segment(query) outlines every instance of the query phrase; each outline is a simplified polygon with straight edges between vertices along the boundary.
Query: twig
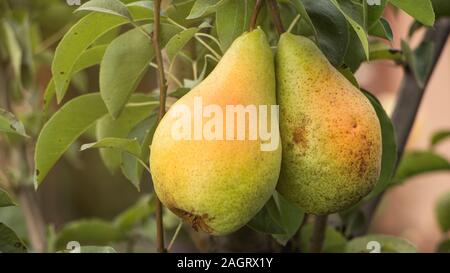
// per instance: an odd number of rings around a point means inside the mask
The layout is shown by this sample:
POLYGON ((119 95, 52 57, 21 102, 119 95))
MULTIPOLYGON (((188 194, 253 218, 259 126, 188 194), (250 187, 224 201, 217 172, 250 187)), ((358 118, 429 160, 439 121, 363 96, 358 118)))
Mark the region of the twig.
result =
MULTIPOLYGON (((411 70, 407 67, 404 68, 405 74, 402 85, 393 114, 392 119, 396 136, 397 146, 397 167, 403 155, 405 148, 419 108, 430 79, 436 67, 450 33, 450 19, 444 18, 438 21, 434 28, 428 29, 424 37, 424 41, 433 41, 435 44, 435 51, 430 72, 427 76, 425 82, 424 87, 419 86, 411 70)), ((378 206, 382 199, 383 192, 364 206, 363 211, 367 220, 364 227, 359 232, 352 235, 356 236, 367 233, 369 226, 378 206)))
POLYGON ((183 221, 180 221, 179 225, 178 225, 174 234, 169 244, 168 243, 167 252, 171 252, 170 251, 172 248, 178 236, 183 224, 183 221))
POLYGON ((277 0, 267 0, 268 7, 272 20, 279 35, 280 35, 285 32, 285 30, 282 22, 278 5, 276 1, 277 0))
MULTIPOLYGON (((161 0, 154 0, 154 20, 152 36, 154 50, 158 67, 158 81, 160 92, 160 104, 158 120, 161 121, 166 111, 165 107, 166 103, 166 97, 167 89, 162 54, 160 44, 160 20, 161 0)), ((156 248, 157 252, 161 253, 165 252, 164 241, 164 234, 162 214, 162 204, 158 197, 155 198, 156 208, 155 214, 156 220, 156 248)))
POLYGON ((320 253, 322 250, 323 245, 325 237, 325 233, 326 229, 328 215, 321 215, 315 217, 314 227, 313 232, 310 243, 310 252, 313 253, 320 253))
POLYGON ((253 31, 255 29, 257 21, 257 19, 263 4, 263 0, 257 0, 257 1, 254 8, 250 22, 249 27, 249 31, 253 31))

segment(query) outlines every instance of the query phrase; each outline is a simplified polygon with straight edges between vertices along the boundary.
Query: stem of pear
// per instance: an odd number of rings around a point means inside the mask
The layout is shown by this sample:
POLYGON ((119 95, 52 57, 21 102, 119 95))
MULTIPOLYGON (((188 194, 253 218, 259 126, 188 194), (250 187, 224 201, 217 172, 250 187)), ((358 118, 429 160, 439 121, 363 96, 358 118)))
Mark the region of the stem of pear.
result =
POLYGON ((255 29, 257 21, 258 16, 261 10, 263 4, 263 0, 257 0, 257 1, 254 8, 250 22, 249 27, 249 31, 253 31, 255 29))
MULTIPOLYGON (((152 36, 153 44, 154 49, 158 68, 158 81, 160 92, 159 122, 165 114, 166 98, 167 89, 162 54, 160 44, 160 22, 161 0, 154 0, 154 20, 152 36)), ((156 205, 156 210, 155 214, 156 220, 156 249, 159 254, 165 252, 164 239, 164 232, 162 210, 162 204, 157 195, 155 199, 156 205)))
POLYGON ((268 8, 271 18, 278 33, 280 35, 285 32, 285 29, 282 22, 278 5, 279 4, 275 1, 277 0, 267 0, 268 8))

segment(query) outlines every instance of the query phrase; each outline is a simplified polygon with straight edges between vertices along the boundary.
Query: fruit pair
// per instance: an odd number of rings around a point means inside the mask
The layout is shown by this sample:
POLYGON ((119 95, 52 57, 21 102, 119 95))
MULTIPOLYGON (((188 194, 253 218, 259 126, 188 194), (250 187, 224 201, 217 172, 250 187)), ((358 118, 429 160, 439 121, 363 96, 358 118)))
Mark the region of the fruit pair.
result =
MULTIPOLYGON (((150 166, 156 193, 165 206, 191 224, 195 229, 216 235, 228 234, 245 225, 264 205, 277 187, 278 191, 306 212, 316 214, 327 214, 346 208, 359 200, 368 193, 376 182, 379 174, 381 155, 381 134, 378 119, 369 101, 336 70, 330 64, 313 42, 305 38, 286 33, 280 38, 276 60, 277 75, 275 76, 273 56, 263 31, 258 29, 240 36, 231 46, 216 67, 206 79, 176 103, 161 121, 155 133, 151 149, 150 166), (181 112, 177 106, 183 106, 185 113, 196 113, 196 102, 200 98, 203 105, 214 105, 225 112, 228 105, 250 105, 263 106, 280 105, 280 120, 281 142, 274 149, 267 151, 261 150, 262 138, 249 139, 250 125, 246 123, 245 140, 227 140, 225 129, 220 129, 224 137, 220 140, 201 140, 184 136, 175 139, 173 134, 181 112)), ((208 119, 199 120, 193 114, 187 116, 188 127, 193 131, 196 124, 207 125, 208 119)), ((226 124, 227 115, 216 117, 216 127, 226 124)), ((278 137, 278 125, 273 130, 278 137)), ((269 118, 268 123, 279 120, 269 118)), ((211 111, 207 116, 213 119, 211 111)))

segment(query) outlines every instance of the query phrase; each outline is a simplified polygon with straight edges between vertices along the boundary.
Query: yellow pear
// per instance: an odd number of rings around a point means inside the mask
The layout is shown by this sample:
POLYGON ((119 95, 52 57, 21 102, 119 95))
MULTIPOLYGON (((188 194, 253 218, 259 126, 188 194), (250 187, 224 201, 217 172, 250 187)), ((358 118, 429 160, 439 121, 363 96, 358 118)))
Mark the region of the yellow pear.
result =
POLYGON ((367 98, 331 65, 317 46, 309 38, 286 33, 280 39, 276 59, 277 89, 277 97, 280 108, 280 128, 283 150, 282 166, 279 183, 277 187, 278 191, 308 213, 319 215, 334 213, 350 207, 370 192, 377 181, 380 173, 382 148, 380 124, 375 111, 367 98))
POLYGON ((228 111, 241 107, 247 110, 267 106, 270 113, 270 107, 276 104, 275 77, 273 55, 263 31, 259 29, 246 33, 236 39, 212 72, 197 86, 173 105, 157 127, 151 147, 150 166, 156 193, 165 206, 192 225, 194 229, 199 230, 215 235, 221 235, 231 233, 246 224, 263 206, 274 192, 279 175, 281 160, 281 146, 279 135, 278 114, 274 117, 268 115, 266 124, 274 136, 272 149, 264 146, 267 142, 258 133, 255 139, 252 129, 255 121, 250 112, 244 113, 244 119, 239 122, 239 114, 228 111), (240 128, 244 128, 245 138, 238 138, 240 128))

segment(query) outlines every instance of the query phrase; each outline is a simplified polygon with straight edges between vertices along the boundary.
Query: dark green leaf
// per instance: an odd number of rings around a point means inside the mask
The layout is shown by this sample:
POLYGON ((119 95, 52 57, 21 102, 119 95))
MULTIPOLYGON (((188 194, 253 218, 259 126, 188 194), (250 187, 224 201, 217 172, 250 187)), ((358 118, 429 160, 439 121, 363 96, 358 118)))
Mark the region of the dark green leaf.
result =
POLYGON ((379 6, 376 0, 366 0, 368 4, 368 18, 367 27, 370 28, 380 19, 383 14, 386 5, 388 1, 389 0, 380 0, 379 2, 379 6))
POLYGON ((391 4, 403 10, 409 14, 417 20, 425 25, 429 26, 433 26, 435 21, 435 15, 432 4, 430 0, 389 0, 391 4))
POLYGON ((219 7, 216 12, 216 24, 218 37, 220 41, 221 45, 222 52, 225 52, 235 39, 242 34, 245 30, 246 23, 245 18, 246 8, 245 1, 226 0, 224 4, 219 7))
POLYGON ((447 239, 439 243, 438 247, 437 248, 437 252, 440 253, 450 253, 450 239, 447 239))
POLYGON ((339 10, 329 1, 303 0, 304 6, 308 13, 311 20, 312 21, 317 32, 319 46, 323 52, 334 66, 340 66, 344 59, 348 45, 349 33, 348 26, 345 18, 339 10))
MULTIPOLYGON (((269 234, 282 234, 285 232, 284 231, 280 224, 277 223, 272 217, 269 212, 268 206, 264 206, 247 225, 254 230, 258 232, 269 234)), ((269 202, 273 202, 272 198, 269 202)))
POLYGON ((93 219, 89 220, 82 220, 74 222, 68 224, 57 234, 56 243, 56 249, 65 249, 67 244, 70 242, 75 241, 83 245, 107 245, 112 242, 115 242, 124 238, 124 233, 116 227, 110 223, 99 219, 93 219))
POLYGON ((0 132, 11 133, 26 137, 28 137, 25 131, 24 125, 11 113, 5 110, 0 108, 0 132))
POLYGON ((118 151, 122 152, 126 152, 139 158, 141 154, 141 151, 140 146, 136 139, 111 138, 105 138, 93 143, 85 144, 81 146, 80 150, 83 151, 88 149, 97 148, 101 148, 105 149, 105 148, 118 150, 118 151))
POLYGON ((280 244, 285 245, 295 234, 299 228, 303 220, 304 214, 297 206, 286 199, 280 194, 277 192, 275 192, 272 198, 274 202, 269 202, 267 206, 268 206, 269 212, 273 219, 283 228, 284 232, 283 234, 274 234, 273 236, 280 244))
POLYGON ((123 231, 128 231, 136 225, 140 223, 149 218, 152 213, 153 213, 155 208, 154 204, 154 200, 153 196, 147 195, 141 198, 132 206, 117 216, 114 221, 114 225, 123 231))
POLYGON ((226 0, 196 0, 187 18, 188 19, 195 19, 200 17, 204 15, 207 15, 216 11, 218 7, 223 4, 226 0))
POLYGON ((382 18, 380 18, 369 30, 369 34, 375 36, 386 39, 390 41, 394 40, 393 39, 393 33, 389 23, 386 19, 382 18))
POLYGON ((20 240, 14 231, 3 223, 0 223, 0 253, 25 253, 27 252, 27 248, 22 240, 20 240))
POLYGON ((379 179, 375 187, 372 191, 365 199, 366 200, 376 196, 383 191, 392 183, 392 179, 395 170, 397 158, 397 147, 396 143, 395 132, 391 120, 379 101, 378 102, 377 98, 367 91, 363 91, 363 92, 369 100, 374 108, 377 114, 378 118, 380 122, 382 137, 382 154, 381 171, 379 179))
POLYGON ((126 6, 121 1, 117 0, 92 0, 88 2, 79 7, 76 11, 91 11, 110 14, 123 17, 130 20, 132 19, 130 14, 126 6))
POLYGON ((198 31, 200 29, 196 28, 189 28, 187 29, 182 31, 173 36, 168 42, 166 46, 166 49, 169 60, 172 61, 173 59, 183 48, 195 35, 198 31))
POLYGON ((15 206, 15 204, 12 200, 8 193, 2 189, 0 187, 0 208, 3 207, 15 206))
POLYGON ((437 171, 450 171, 450 163, 444 158, 432 152, 426 151, 416 151, 414 152, 407 152, 403 157, 398 168, 394 181, 396 183, 400 183, 411 177, 422 174, 437 171))
POLYGON ((44 126, 37 140, 35 154, 35 163, 36 167, 35 174, 35 187, 39 186, 49 171, 71 144, 84 132, 95 123, 98 119, 107 114, 107 110, 98 92, 77 97, 67 103, 51 117, 51 118, 44 126))
POLYGON ((450 131, 444 130, 446 131, 440 131, 434 134, 433 135, 431 141, 431 146, 434 147, 444 141, 450 139, 450 131))
MULTIPOLYGON (((119 116, 146 71, 149 67, 149 64, 154 56, 154 50, 149 36, 144 34, 142 29, 133 29, 118 37, 108 46, 100 66, 100 74, 99 78, 100 84, 100 92, 110 114, 115 118, 119 116)), ((171 38, 181 30, 169 24, 161 24, 161 46, 164 47, 171 38)), ((149 33, 151 32, 151 25, 146 25, 142 27, 149 33)))
POLYGON ((439 198, 436 204, 435 210, 437 219, 440 227, 443 232, 446 232, 450 230, 450 192, 449 192, 439 197, 439 198))
MULTIPOLYGON (((134 94, 130 100, 130 104, 126 106, 121 114, 116 120, 111 115, 107 115, 98 120, 96 127, 96 139, 99 140, 109 137, 122 138, 127 138, 131 130, 139 123, 150 115, 158 106, 160 101, 155 98, 141 94, 134 94)), ((101 149, 100 152, 101 157, 105 165, 111 173, 114 173, 121 164, 122 160, 122 154, 120 151, 109 149, 101 149)))
POLYGON ((417 252, 416 247, 409 242, 403 239, 397 237, 382 235, 367 235, 369 236, 359 237, 352 240, 347 243, 346 250, 347 253, 413 253, 417 252))

